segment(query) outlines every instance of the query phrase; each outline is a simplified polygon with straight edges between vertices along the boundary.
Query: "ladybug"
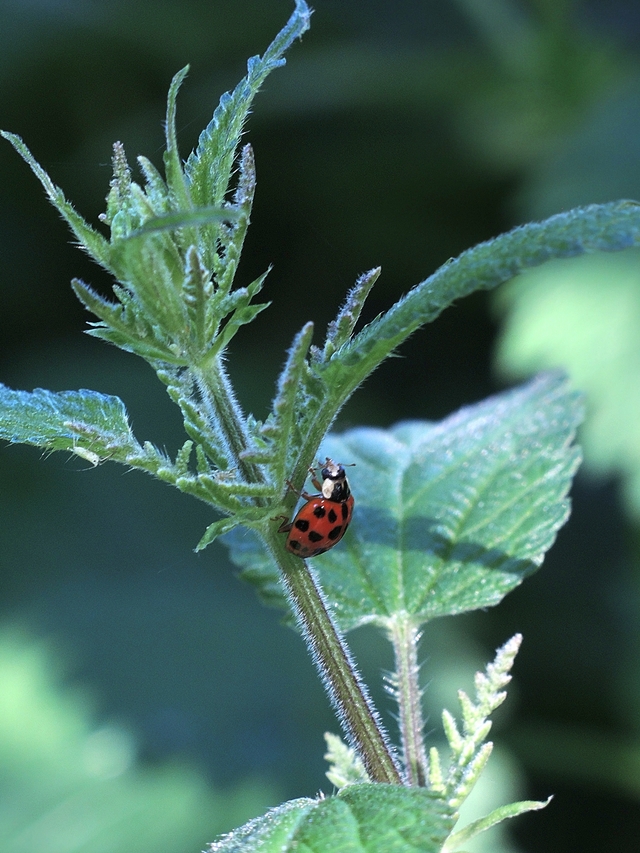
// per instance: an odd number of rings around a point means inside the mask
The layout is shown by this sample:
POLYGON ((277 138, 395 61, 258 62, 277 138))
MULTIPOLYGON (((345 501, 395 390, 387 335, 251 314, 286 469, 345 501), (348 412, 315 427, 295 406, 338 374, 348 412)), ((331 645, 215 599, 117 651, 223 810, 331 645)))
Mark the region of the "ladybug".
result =
MULTIPOLYGON (((281 524, 277 532, 288 533, 285 547, 290 552, 302 558, 315 557, 327 551, 340 541, 344 535, 352 518, 354 503, 343 465, 335 463, 328 457, 320 470, 322 482, 312 476, 312 483, 322 494, 310 495, 304 492, 300 495, 306 500, 292 521, 281 524)), ((315 469, 310 469, 313 476, 315 469)))

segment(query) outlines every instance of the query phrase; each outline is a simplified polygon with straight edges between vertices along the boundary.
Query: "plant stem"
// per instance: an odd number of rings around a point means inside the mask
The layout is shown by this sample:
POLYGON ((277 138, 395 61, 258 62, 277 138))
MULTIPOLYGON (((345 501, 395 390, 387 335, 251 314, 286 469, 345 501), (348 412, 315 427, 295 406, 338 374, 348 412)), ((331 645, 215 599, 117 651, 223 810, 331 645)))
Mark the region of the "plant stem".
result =
MULTIPOLYGON (((348 649, 339 633, 313 575, 305 563, 287 553, 278 541, 268 541, 274 533, 270 529, 264 536, 280 567, 284 586, 308 647, 349 740, 359 753, 372 781, 401 784, 401 775, 392 755, 388 740, 380 719, 357 672, 348 649)), ((240 469, 248 482, 264 482, 264 476, 260 468, 242 458, 242 453, 248 446, 242 413, 235 401, 231 385, 224 371, 221 358, 203 368, 194 369, 194 376, 204 402, 214 423, 223 434, 232 460, 240 469)))
MULTIPOLYGON (((243 415, 236 401, 231 384, 226 374, 222 358, 218 355, 215 359, 201 366, 192 368, 193 375, 197 384, 201 397, 213 424, 224 438, 232 464, 241 471, 244 479, 250 483, 264 483, 265 478, 261 468, 243 458, 243 452, 247 450, 248 442, 243 415)), ((261 499, 255 499, 257 504, 261 503, 261 499)))
POLYGON ((393 646, 395 659, 395 673, 393 679, 393 691, 397 699, 399 711, 399 725, 401 734, 403 754, 409 785, 426 786, 428 776, 428 763, 424 746, 423 733, 424 723, 422 713, 421 692, 419 684, 419 666, 417 658, 417 650, 419 639, 419 631, 406 614, 399 614, 388 627, 389 638, 393 646))
POLYGON ((381 721, 358 674, 347 646, 340 635, 312 573, 305 563, 285 553, 275 555, 279 561, 284 585, 307 644, 349 741, 358 752, 372 781, 394 784, 403 784, 401 774, 393 755, 381 721))

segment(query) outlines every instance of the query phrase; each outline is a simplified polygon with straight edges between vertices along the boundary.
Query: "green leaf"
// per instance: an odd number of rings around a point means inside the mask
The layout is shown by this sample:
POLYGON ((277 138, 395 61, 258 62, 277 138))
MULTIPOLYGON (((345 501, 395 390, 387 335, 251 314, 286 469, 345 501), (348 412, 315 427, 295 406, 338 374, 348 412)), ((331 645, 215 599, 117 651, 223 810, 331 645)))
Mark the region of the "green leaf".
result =
MULTIPOLYGON (((352 525, 340 544, 313 561, 342 630, 373 622, 385 627, 396 612, 403 612, 420 624, 436 617, 494 605, 538 567, 569 512, 568 490, 581 456, 571 442, 582 415, 582 401, 561 375, 552 374, 464 409, 440 423, 409 422, 387 430, 361 428, 328 438, 321 451, 336 461, 357 465, 348 473, 356 501, 352 525)), ((272 604, 277 596, 275 567, 253 537, 228 536, 232 559, 245 569, 243 576, 257 585, 272 604)))
POLYGON ((311 342, 314 328, 312 323, 307 323, 296 336, 288 353, 287 360, 278 380, 277 392, 272 409, 273 413, 271 418, 264 426, 262 432, 271 439, 272 446, 271 459, 271 470, 275 482, 283 482, 289 473, 286 469, 287 464, 291 462, 290 452, 291 444, 295 444, 298 429, 296 404, 298 400, 300 389, 304 387, 303 377, 307 368, 306 358, 311 342))
POLYGON ((53 450, 67 450, 95 464, 102 458, 133 464, 136 456, 143 455, 143 450, 131 432, 125 407, 120 398, 86 390, 58 392, 36 389, 32 392, 14 391, 0 384, 0 438, 15 443, 25 443, 53 450))
POLYGON ((196 552, 202 551, 217 538, 235 528, 239 522, 233 518, 222 518, 208 526, 195 548, 196 552))
POLYGON ((103 298, 82 281, 73 278, 72 288, 76 296, 85 307, 99 318, 101 322, 95 322, 88 324, 93 327, 85 331, 87 334, 107 341, 126 351, 136 353, 148 361, 176 362, 180 364, 184 361, 169 349, 168 341, 162 339, 158 328, 153 329, 140 315, 140 306, 135 297, 123 288, 114 284, 114 291, 120 300, 120 304, 109 301, 103 298))
POLYGON ((364 764, 353 748, 346 745, 340 737, 327 731, 324 736, 327 746, 327 751, 324 756, 330 766, 326 773, 327 779, 339 789, 351 784, 370 782, 364 764))
POLYGON ((209 853, 304 853, 413 853, 439 853, 453 825, 454 815, 444 801, 427 790, 382 784, 349 785, 333 797, 317 800, 302 799, 289 802, 252 821, 213 844, 209 853))
POLYGON ((146 323, 158 328, 164 336, 172 341, 181 341, 186 336, 184 331, 188 326, 187 312, 182 299, 182 288, 184 277, 184 263, 169 235, 160 231, 146 236, 142 239, 120 239, 113 247, 113 257, 119 268, 126 271, 127 288, 140 308, 140 314, 146 323))
POLYGON ((596 256, 549 264, 520 277, 500 293, 498 307, 505 320, 496 358, 504 376, 522 376, 553 365, 567 370, 575 384, 585 392, 588 402, 588 413, 581 434, 586 466, 599 475, 621 476, 627 509, 636 519, 640 516, 640 432, 637 427, 640 417, 640 333, 640 251, 633 250, 614 256, 596 256))
POLYGON ((469 824, 462 829, 453 833, 446 841, 442 849, 442 853, 454 853, 462 845, 481 833, 501 823, 506 820, 527 812, 538 810, 546 807, 551 802, 551 796, 545 801, 520 801, 496 808, 488 815, 469 824))
POLYGON ((458 809, 470 793, 480 776, 492 752, 493 744, 485 741, 491 728, 489 716, 506 698, 505 686, 511 681, 510 671, 522 640, 521 635, 517 634, 496 651, 495 660, 487 666, 485 673, 479 672, 475 674, 476 702, 472 701, 464 691, 457 691, 462 713, 462 734, 452 714, 445 709, 442 714, 443 724, 451 752, 445 784, 437 789, 445 793, 449 803, 458 809))
POLYGON ((140 168, 146 180, 145 189, 145 193, 150 203, 153 210, 159 215, 170 212, 171 206, 171 201, 168 188, 161 174, 151 162, 144 155, 139 155, 137 158, 140 168))
POLYGON ((225 208, 208 206, 190 210, 173 210, 164 214, 146 219, 141 227, 129 233, 125 239, 140 239, 149 234, 166 231, 174 231, 181 228, 204 225, 213 222, 232 221, 238 219, 239 213, 232 208, 225 208))
POLYGON ((354 286, 349 292, 346 299, 335 320, 330 323, 328 327, 326 340, 323 352, 323 358, 327 359, 338 349, 349 341, 356 325, 367 297, 381 273, 381 268, 377 267, 361 275, 354 286))
POLYGON ((50 177, 35 159, 20 137, 12 133, 0 131, 0 135, 9 141, 30 167, 43 186, 50 201, 67 223, 77 238, 80 244, 91 256, 96 262, 108 270, 111 270, 110 259, 110 246, 108 241, 88 224, 75 210, 65 197, 63 191, 53 183, 50 177))
POLYGON ((422 325, 432 321, 446 308, 458 299, 478 290, 494 288, 525 270, 554 258, 566 258, 586 253, 624 249, 640 244, 640 204, 630 201, 620 201, 608 204, 587 206, 554 216, 542 222, 529 223, 472 248, 446 263, 433 274, 411 290, 388 311, 366 326, 325 362, 318 363, 314 368, 330 390, 312 432, 323 434, 328 429, 337 412, 366 377, 405 340, 422 325))
MULTIPOLYGON (((309 27, 310 10, 304 0, 296 0, 295 10, 287 23, 268 48, 262 57, 256 56, 248 60, 248 73, 232 92, 222 96, 210 123, 200 135, 197 148, 189 157, 184 167, 191 197, 196 207, 219 206, 223 203, 230 183, 235 155, 252 102, 260 87, 270 72, 284 64, 283 54, 309 27)), ((206 265, 213 269, 213 258, 204 255, 206 265)))
POLYGON ((164 155, 164 160, 167 185, 174 203, 186 210, 193 208, 193 203, 180 159, 177 143, 176 124, 176 104, 178 91, 189 70, 188 64, 173 77, 168 94, 166 120, 166 149, 164 155))
POLYGON ((442 616, 495 605, 528 575, 537 570, 570 511, 566 496, 580 459, 579 449, 570 445, 583 413, 582 399, 569 389, 567 379, 557 374, 543 375, 528 384, 464 409, 438 424, 402 423, 390 431, 360 429, 331 440, 324 449, 333 459, 357 465, 351 476, 357 511, 342 548, 335 548, 317 562, 322 584, 344 629, 373 621, 384 626, 399 610, 407 613, 420 623, 442 616))
POLYGON ((185 262, 185 274, 182 291, 182 298, 186 308, 190 326, 190 336, 196 355, 201 356, 205 349, 206 339, 206 326, 207 304, 213 294, 213 286, 209 272, 203 265, 200 257, 194 245, 187 250, 185 262))

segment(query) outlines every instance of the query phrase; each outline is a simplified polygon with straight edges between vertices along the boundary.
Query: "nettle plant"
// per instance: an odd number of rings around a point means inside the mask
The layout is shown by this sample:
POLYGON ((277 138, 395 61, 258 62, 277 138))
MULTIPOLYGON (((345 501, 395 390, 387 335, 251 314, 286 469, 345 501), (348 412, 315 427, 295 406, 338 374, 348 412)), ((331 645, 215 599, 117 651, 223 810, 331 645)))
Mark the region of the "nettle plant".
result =
MULTIPOLYGON (((115 277, 115 301, 107 301, 80 280, 72 283, 77 297, 98 319, 88 332, 148 361, 182 413, 187 439, 174 458, 133 435, 122 400, 92 391, 16 391, 0 385, 0 438, 73 453, 95 465, 107 459, 146 472, 211 505, 216 517, 196 547, 201 550, 221 535, 233 558, 266 601, 283 605, 299 628, 336 711, 347 743, 329 735, 330 780, 338 790, 333 796, 290 801, 212 844, 211 851, 455 851, 480 831, 544 803, 518 801, 456 830, 458 811, 490 757, 490 715, 503 699, 521 637, 511 638, 475 681, 475 698, 459 692, 461 722, 445 710, 446 757, 424 743, 417 648, 420 629, 430 619, 494 605, 538 567, 569 512, 568 491, 581 457, 572 440, 583 413, 581 400, 561 374, 546 374, 521 387, 464 409, 440 423, 410 422, 387 429, 358 428, 339 435, 327 434, 337 414, 363 380, 409 336, 455 300, 478 289, 492 287, 547 259, 637 245, 640 240, 640 207, 632 201, 595 205, 520 227, 452 259, 363 329, 355 331, 363 304, 381 270, 375 269, 359 277, 319 348, 312 345, 313 325, 308 322, 294 339, 276 387, 272 410, 264 423, 241 411, 226 369, 225 349, 239 328, 268 306, 254 301, 265 284, 266 273, 244 287, 234 285, 256 184, 252 150, 238 145, 252 101, 269 72, 284 64, 283 52, 308 28, 310 11, 303 0, 296 0, 295 12, 262 57, 250 59, 247 74, 233 92, 224 95, 194 150, 183 164, 176 144, 176 98, 187 68, 175 75, 168 97, 164 178, 145 157, 137 158, 145 184, 134 182, 121 144, 114 145, 114 174, 103 219, 109 239, 77 213, 16 135, 3 133, 41 181, 49 198, 86 252, 115 277), (309 565, 287 547, 281 518, 290 519, 310 471, 319 457, 357 466, 348 470, 355 497, 354 520, 345 538, 309 565), (396 666, 388 682, 397 707, 401 744, 393 747, 344 642, 347 631, 367 623, 379 626, 392 644, 396 666)), ((310 512, 305 519, 325 537, 330 528, 310 512)), ((342 509, 344 490, 328 509, 342 509)))

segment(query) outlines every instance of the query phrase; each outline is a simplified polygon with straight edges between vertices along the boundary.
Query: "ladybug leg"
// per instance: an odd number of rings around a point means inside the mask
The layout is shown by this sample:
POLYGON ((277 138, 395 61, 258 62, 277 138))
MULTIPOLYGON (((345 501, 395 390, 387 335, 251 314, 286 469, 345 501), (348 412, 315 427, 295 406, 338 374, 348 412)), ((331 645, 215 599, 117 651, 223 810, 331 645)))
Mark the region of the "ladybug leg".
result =
POLYGON ((298 495, 299 496, 303 497, 307 497, 305 492, 303 491, 298 490, 288 478, 285 482, 288 488, 288 490, 292 491, 298 495))
POLYGON ((277 531, 279 533, 289 533, 291 530, 293 526, 291 522, 287 521, 283 522, 283 524, 282 522, 277 531))
POLYGON ((313 487, 319 491, 323 490, 322 489, 322 485, 318 479, 316 473, 317 469, 313 467, 309 467, 309 472, 311 476, 311 480, 313 487))
MULTIPOLYGON (((308 500, 314 496, 310 494, 303 490, 301 491, 295 488, 295 487, 291 481, 287 479, 286 481, 285 481, 287 485, 289 490, 295 492, 297 495, 305 500, 308 500)), ((314 481, 314 485, 318 488, 322 487, 314 481)))
POLYGON ((271 519, 275 521, 280 519, 284 519, 284 520, 279 527, 277 532, 282 533, 288 533, 292 528, 292 522, 290 522, 288 516, 279 515, 271 519))

